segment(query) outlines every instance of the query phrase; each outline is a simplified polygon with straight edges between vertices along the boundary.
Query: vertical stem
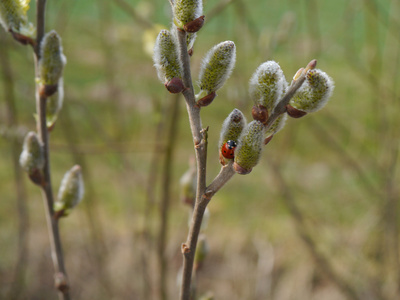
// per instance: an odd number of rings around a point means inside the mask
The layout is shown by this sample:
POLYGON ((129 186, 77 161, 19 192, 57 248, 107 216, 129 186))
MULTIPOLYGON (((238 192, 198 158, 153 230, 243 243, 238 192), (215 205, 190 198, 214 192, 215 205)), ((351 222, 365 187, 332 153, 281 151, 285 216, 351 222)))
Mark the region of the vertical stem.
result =
MULTIPOLYGON (((36 87, 36 106, 38 118, 37 127, 39 138, 43 144, 45 161, 43 172, 44 182, 42 186, 42 194, 44 202, 47 223, 50 242, 51 252, 55 273, 55 284, 59 292, 59 298, 65 300, 70 300, 68 282, 64 264, 61 242, 59 231, 58 222, 54 217, 53 205, 54 201, 51 181, 49 152, 49 136, 46 123, 46 98, 40 96, 38 85, 36 87)), ((38 64, 40 57, 40 46, 44 35, 45 23, 45 12, 46 0, 37 0, 37 34, 35 50, 35 61, 36 75, 38 75, 38 64)))
POLYGON ((194 258, 199 233, 205 209, 208 203, 206 199, 202 197, 205 191, 206 185, 206 165, 207 143, 206 130, 202 130, 200 115, 200 108, 195 106, 195 99, 191 76, 189 56, 187 51, 186 40, 186 32, 178 30, 178 36, 181 60, 183 67, 183 81, 185 88, 183 92, 186 102, 193 139, 196 156, 197 170, 197 184, 196 199, 188 236, 186 243, 182 245, 183 261, 183 272, 180 299, 185 300, 190 300, 190 289, 194 258))
POLYGON ((167 280, 167 259, 165 255, 165 251, 168 231, 168 222, 170 206, 170 192, 172 172, 172 166, 173 156, 175 148, 177 135, 177 126, 179 118, 179 111, 180 95, 175 95, 174 99, 171 103, 170 114, 170 122, 166 140, 167 142, 165 151, 162 181, 162 197, 160 205, 160 225, 158 239, 158 249, 159 269, 160 299, 164 300, 168 299, 167 280))

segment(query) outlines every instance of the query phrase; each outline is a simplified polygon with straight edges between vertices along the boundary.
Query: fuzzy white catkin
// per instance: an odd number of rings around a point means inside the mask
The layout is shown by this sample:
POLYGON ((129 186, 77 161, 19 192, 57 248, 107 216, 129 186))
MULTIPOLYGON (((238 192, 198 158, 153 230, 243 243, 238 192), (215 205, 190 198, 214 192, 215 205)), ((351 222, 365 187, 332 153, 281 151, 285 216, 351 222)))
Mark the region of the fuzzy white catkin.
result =
POLYGON ((197 98, 205 97, 206 95, 216 91, 222 87, 225 82, 230 76, 234 67, 236 59, 236 48, 234 42, 230 41, 226 41, 214 46, 206 55, 203 60, 199 75, 199 79, 198 83, 201 90, 197 98))
POLYGON ((153 57, 154 65, 156 68, 158 77, 163 84, 175 77, 180 78, 182 77, 182 67, 181 62, 179 58, 179 50, 177 44, 176 37, 167 30, 161 30, 156 40, 153 57))
POLYGON ((63 70, 66 63, 66 58, 63 53, 63 49, 61 43, 61 39, 56 31, 52 30, 44 36, 41 45, 41 57, 39 61, 39 65, 40 83, 48 85, 53 85, 57 84, 62 76, 63 70))
POLYGON ((334 83, 331 77, 326 73, 318 69, 314 69, 308 71, 306 75, 306 81, 289 102, 291 106, 299 110, 304 111, 308 113, 315 112, 321 109, 327 102, 331 96, 334 89, 334 83))
POLYGON ((27 13, 29 6, 29 0, 0 0, 0 23, 6 31, 10 30, 32 38, 36 35, 35 34, 36 30, 32 23, 28 23, 27 13))
POLYGON ((23 149, 20 156, 19 162, 22 168, 29 173, 30 173, 36 169, 40 170, 44 167, 45 161, 43 148, 36 133, 34 132, 29 132, 25 137, 23 144, 23 149))
POLYGON ((81 169, 80 165, 76 165, 66 172, 61 182, 58 194, 57 200, 55 203, 55 211, 64 210, 69 210, 76 206, 82 199, 84 194, 84 186, 81 169))
POLYGON ((235 164, 240 166, 244 170, 247 172, 240 174, 246 174, 251 171, 253 167, 257 165, 262 153, 264 136, 265 132, 265 126, 260 122, 254 120, 248 124, 245 128, 242 133, 237 147, 235 151, 235 164))
POLYGON ((202 0, 175 0, 174 3, 173 9, 174 13, 174 22, 177 26, 177 27, 181 28, 186 24, 196 19, 202 15, 203 11, 203 5, 202 0))
POLYGON ((276 105, 278 100, 282 97, 287 87, 287 83, 284 75, 278 63, 274 61, 267 61, 259 66, 253 74, 250 80, 249 84, 249 88, 250 98, 256 103, 254 104, 262 105, 267 108, 270 114, 276 105))
POLYGON ((247 123, 245 117, 242 112, 238 109, 234 109, 224 121, 222 125, 222 128, 220 134, 219 145, 218 143, 219 148, 221 148, 223 144, 230 140, 237 142, 243 130, 247 123))

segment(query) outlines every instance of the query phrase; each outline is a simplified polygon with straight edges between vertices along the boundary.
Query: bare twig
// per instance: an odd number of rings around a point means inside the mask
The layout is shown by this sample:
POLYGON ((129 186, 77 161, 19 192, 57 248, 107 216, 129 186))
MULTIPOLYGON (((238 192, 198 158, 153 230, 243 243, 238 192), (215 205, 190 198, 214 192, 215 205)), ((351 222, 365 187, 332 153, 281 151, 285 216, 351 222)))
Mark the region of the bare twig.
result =
MULTIPOLYGON (((50 241, 51 251, 55 273, 55 282, 56 286, 59 291, 59 298, 65 300, 70 300, 69 289, 67 276, 64 264, 63 253, 59 231, 58 222, 54 217, 54 213, 53 206, 54 200, 51 181, 49 153, 49 136, 46 123, 46 98, 40 96, 38 84, 36 87, 36 106, 38 118, 37 125, 37 129, 39 138, 43 144, 44 151, 45 163, 43 170, 44 182, 42 186, 42 193, 44 202, 50 241)), ((36 0, 37 8, 37 26, 37 31, 35 51, 35 62, 36 74, 38 74, 38 64, 40 57, 40 49, 41 43, 45 30, 45 12, 46 0, 36 0)))

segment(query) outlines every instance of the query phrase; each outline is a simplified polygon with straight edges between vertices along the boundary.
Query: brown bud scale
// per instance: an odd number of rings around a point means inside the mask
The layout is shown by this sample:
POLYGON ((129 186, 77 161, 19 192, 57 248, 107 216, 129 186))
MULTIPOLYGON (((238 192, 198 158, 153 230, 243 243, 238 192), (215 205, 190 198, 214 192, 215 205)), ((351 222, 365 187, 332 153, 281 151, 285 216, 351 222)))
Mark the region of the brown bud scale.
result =
POLYGON ((193 33, 199 31, 202 27, 204 25, 204 21, 205 17, 204 15, 196 19, 187 23, 183 26, 184 30, 187 32, 193 33))
POLYGON ((182 92, 184 90, 184 86, 183 82, 180 78, 176 77, 175 77, 170 80, 170 81, 165 83, 165 86, 170 93, 174 93, 174 94, 182 92))
POLYGON ((268 110, 265 106, 258 104, 259 105, 254 105, 251 112, 252 112, 252 116, 254 120, 257 120, 266 125, 269 117, 268 114, 268 110))
POLYGON ((58 88, 58 84, 50 85, 48 85, 44 84, 46 85, 41 85, 39 88, 39 93, 41 97, 47 98, 51 96, 57 92, 58 88))
POLYGON ((40 186, 44 186, 44 178, 40 170, 39 169, 35 169, 30 173, 28 175, 31 181, 35 184, 40 186))
POLYGON ((198 100, 196 104, 199 107, 203 107, 207 106, 212 103, 212 102, 215 98, 217 94, 215 93, 217 92, 213 92, 198 100))
POLYGON ((252 170, 252 168, 248 169, 246 169, 242 167, 238 164, 235 161, 233 164, 233 167, 236 173, 243 175, 249 174, 252 170))
POLYGON ((286 105, 287 114, 291 117, 294 118, 300 118, 306 115, 307 113, 307 112, 299 110, 288 104, 289 105, 286 105))
POLYGON ((13 31, 14 30, 9 30, 9 31, 12 35, 15 40, 24 45, 30 45, 35 46, 35 41, 31 38, 21 34, 13 31))
POLYGON ((272 139, 274 135, 270 135, 269 137, 265 138, 264 143, 264 145, 267 145, 272 139))

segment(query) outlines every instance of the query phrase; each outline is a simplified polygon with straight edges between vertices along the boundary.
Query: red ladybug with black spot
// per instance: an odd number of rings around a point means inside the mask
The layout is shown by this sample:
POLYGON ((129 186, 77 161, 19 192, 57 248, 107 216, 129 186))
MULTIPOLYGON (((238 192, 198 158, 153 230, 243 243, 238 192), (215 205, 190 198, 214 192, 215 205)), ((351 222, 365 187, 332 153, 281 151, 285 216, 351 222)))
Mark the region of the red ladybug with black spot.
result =
POLYGON ((221 148, 221 152, 222 156, 228 159, 233 159, 234 157, 234 153, 236 146, 237 148, 237 144, 236 142, 232 140, 228 140, 221 148))

